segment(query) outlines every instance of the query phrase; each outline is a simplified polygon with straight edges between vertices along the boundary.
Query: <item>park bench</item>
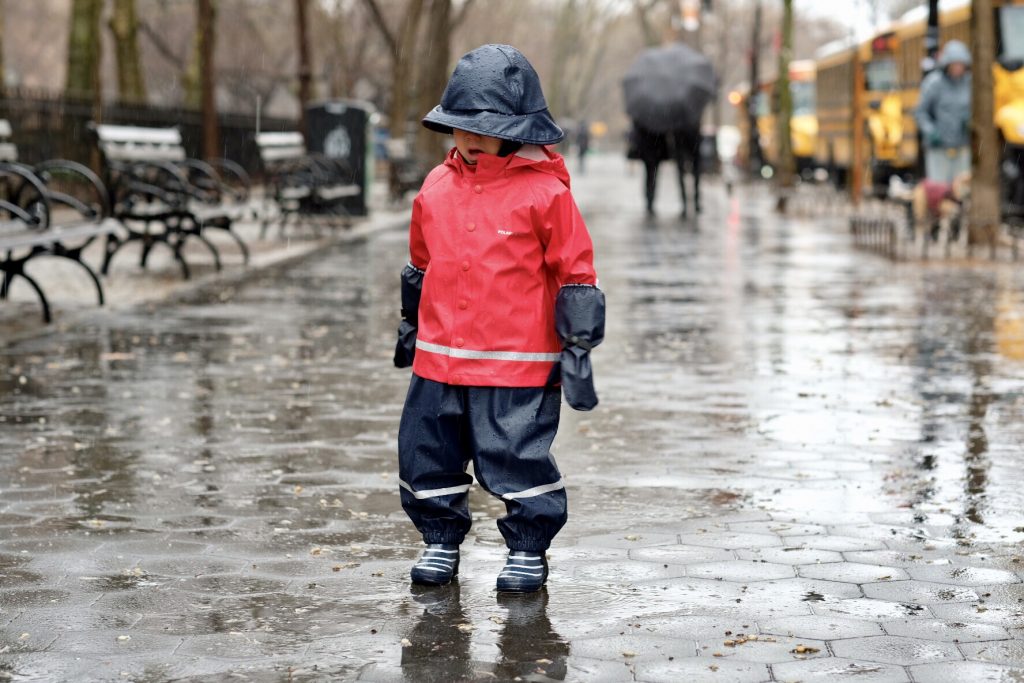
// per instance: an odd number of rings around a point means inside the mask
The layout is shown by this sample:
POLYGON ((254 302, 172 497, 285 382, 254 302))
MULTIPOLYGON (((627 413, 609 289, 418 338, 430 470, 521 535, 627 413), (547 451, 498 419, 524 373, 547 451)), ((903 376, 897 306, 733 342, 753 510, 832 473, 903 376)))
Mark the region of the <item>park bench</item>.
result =
POLYGON ((115 254, 123 245, 136 241, 143 243, 140 264, 143 269, 154 246, 163 244, 170 248, 186 279, 190 278, 190 269, 183 253, 184 246, 191 238, 200 242, 211 252, 216 270, 221 270, 220 252, 206 234, 212 229, 227 233, 238 245, 246 265, 249 259, 248 247, 234 229, 234 223, 248 212, 249 178, 238 165, 226 160, 207 162, 187 157, 178 128, 152 128, 90 123, 105 162, 106 176, 112 215, 126 227, 128 237, 107 252, 101 271, 106 275, 115 254))
POLYGON ((52 320, 49 302, 39 282, 25 271, 26 264, 42 255, 67 259, 77 264, 86 271, 96 288, 99 305, 104 305, 104 291, 97 274, 82 258, 83 250, 97 238, 106 237, 108 249, 120 241, 118 224, 110 218, 106 191, 100 179, 86 166, 67 160, 49 160, 33 167, 19 162, 17 146, 10 140, 12 131, 8 121, 0 119, 0 271, 3 277, 0 283, 0 300, 7 299, 14 281, 19 277, 29 284, 39 297, 45 323, 52 320))
POLYGON ((388 181, 390 197, 391 201, 395 203, 401 202, 406 193, 418 191, 426 177, 426 172, 413 153, 410 141, 404 138, 389 138, 386 143, 389 176, 388 181))
POLYGON ((342 200, 362 194, 362 187, 354 181, 353 172, 344 161, 307 151, 303 135, 298 132, 266 132, 255 135, 265 175, 265 202, 261 227, 261 238, 265 235, 273 214, 269 205, 272 201, 279 219, 279 229, 283 233, 290 217, 296 220, 323 217, 330 219, 340 218, 342 225, 348 227, 351 218, 342 200))

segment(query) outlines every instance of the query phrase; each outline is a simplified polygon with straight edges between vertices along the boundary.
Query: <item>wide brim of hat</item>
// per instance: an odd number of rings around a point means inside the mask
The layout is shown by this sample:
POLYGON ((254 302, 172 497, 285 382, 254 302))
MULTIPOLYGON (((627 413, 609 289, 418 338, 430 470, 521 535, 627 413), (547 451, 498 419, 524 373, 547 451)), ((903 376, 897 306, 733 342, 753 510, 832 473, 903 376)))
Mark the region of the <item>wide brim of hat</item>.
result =
POLYGON ((555 122, 547 110, 521 115, 506 115, 488 111, 456 111, 446 110, 439 105, 425 115, 421 122, 427 129, 451 135, 453 128, 488 136, 525 144, 548 145, 555 144, 565 139, 565 133, 555 122))

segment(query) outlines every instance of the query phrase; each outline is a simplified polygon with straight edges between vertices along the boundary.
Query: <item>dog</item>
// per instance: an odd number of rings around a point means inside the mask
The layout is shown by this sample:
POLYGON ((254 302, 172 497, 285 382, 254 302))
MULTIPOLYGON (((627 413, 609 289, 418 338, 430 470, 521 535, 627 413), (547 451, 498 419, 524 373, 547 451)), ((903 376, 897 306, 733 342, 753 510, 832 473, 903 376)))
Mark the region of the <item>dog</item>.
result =
POLYGON ((962 229, 965 205, 970 196, 971 177, 969 171, 960 174, 950 183, 924 179, 911 188, 902 182, 898 183, 896 187, 890 186, 890 197, 909 203, 915 243, 924 245, 926 240, 934 241, 945 245, 961 240, 966 234, 962 229))

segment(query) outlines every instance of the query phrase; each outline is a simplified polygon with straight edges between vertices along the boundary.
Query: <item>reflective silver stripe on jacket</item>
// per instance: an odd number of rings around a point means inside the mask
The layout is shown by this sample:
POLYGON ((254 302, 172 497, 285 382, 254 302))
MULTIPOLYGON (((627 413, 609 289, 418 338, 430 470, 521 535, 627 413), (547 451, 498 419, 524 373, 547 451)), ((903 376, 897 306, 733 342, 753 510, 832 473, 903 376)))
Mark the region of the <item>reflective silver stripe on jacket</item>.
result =
POLYGON ((533 362, 551 362, 559 360, 560 353, 541 353, 498 351, 483 351, 455 348, 431 343, 416 339, 416 349, 448 356, 454 358, 476 360, 520 361, 533 362))
POLYGON ((469 484, 455 486, 437 489, 415 491, 409 484, 402 480, 399 480, 400 487, 405 489, 411 493, 416 499, 424 499, 468 492, 470 488, 469 484))
POLYGON ((533 497, 558 490, 564 489, 564 484, 562 479, 554 483, 538 486, 518 492, 513 492, 501 495, 501 499, 510 500, 533 497))

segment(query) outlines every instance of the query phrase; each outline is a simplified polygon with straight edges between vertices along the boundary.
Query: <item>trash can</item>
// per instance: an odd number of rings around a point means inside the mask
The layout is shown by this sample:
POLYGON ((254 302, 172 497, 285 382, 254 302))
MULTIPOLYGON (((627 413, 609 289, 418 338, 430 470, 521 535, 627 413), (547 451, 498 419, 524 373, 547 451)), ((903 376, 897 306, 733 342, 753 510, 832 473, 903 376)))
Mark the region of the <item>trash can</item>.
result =
POLYGON ((340 208, 349 215, 364 216, 368 214, 368 201, 373 179, 373 168, 372 123, 376 116, 375 108, 367 102, 351 100, 334 100, 311 105, 307 109, 307 122, 308 130, 306 145, 309 152, 322 154, 345 165, 351 174, 351 182, 359 186, 360 192, 339 199, 340 208))

